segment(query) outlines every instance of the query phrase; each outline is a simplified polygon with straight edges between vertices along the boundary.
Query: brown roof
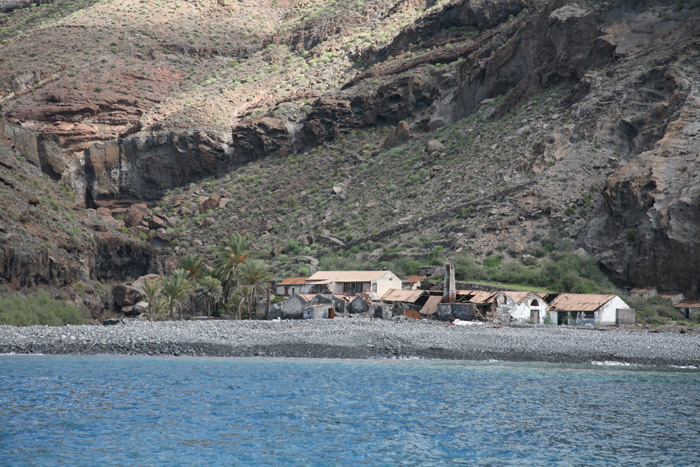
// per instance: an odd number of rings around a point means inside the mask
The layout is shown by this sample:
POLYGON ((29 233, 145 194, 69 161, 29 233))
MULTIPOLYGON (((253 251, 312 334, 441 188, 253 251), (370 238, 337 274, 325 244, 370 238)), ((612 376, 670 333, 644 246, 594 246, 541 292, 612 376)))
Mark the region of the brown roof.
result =
POLYGON ((501 291, 513 300, 516 304, 520 304, 521 303, 528 298, 531 294, 531 292, 523 291, 501 291))
POLYGON ((404 278, 402 282, 412 283, 417 283, 424 279, 425 276, 421 275, 412 275, 405 278, 404 278))
POLYGON ((423 307, 420 311, 420 315, 432 315, 437 313, 437 305, 442 301, 443 297, 436 295, 431 295, 423 307))
POLYGON ((309 302, 318 294, 295 294, 297 295, 301 298, 307 302, 309 302))
POLYGON ((659 296, 670 300, 671 299, 678 297, 683 294, 679 292, 675 293, 662 293, 658 294, 659 296))
POLYGON ((679 308, 700 308, 700 301, 696 300, 683 300, 673 305, 674 307, 679 308))
POLYGON ((633 288, 628 292, 631 294, 648 294, 652 292, 656 291, 656 288, 633 288))
POLYGON ((304 285, 306 282, 307 277, 291 277, 285 279, 277 284, 278 286, 297 285, 304 285))
POLYGON ((496 292, 483 291, 473 290, 457 290, 456 293, 457 296, 468 296, 467 301, 471 303, 479 303, 481 304, 493 302, 493 298, 496 294, 496 292))
POLYGON ((421 296, 428 292, 421 290, 413 290, 393 289, 389 289, 381 298, 382 301, 391 301, 402 302, 415 303, 421 296))
POLYGON ((379 279, 391 271, 385 270, 383 271, 319 271, 317 272, 307 279, 307 283, 311 282, 316 283, 320 281, 341 282, 370 282, 379 279))
POLYGON ((615 298, 615 295, 609 294, 565 294, 567 293, 558 295, 550 305, 550 310, 555 311, 595 311, 606 303, 615 298))

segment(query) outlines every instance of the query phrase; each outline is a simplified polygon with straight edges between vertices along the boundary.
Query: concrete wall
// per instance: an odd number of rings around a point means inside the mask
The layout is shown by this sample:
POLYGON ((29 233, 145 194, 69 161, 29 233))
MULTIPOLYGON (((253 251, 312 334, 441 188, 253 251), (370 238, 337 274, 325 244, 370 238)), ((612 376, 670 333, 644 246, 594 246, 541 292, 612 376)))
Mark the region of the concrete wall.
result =
POLYGON ((377 300, 385 294, 388 290, 393 289, 402 289, 402 282, 400 278, 393 273, 389 271, 383 276, 378 279, 372 283, 370 291, 368 291, 372 299, 377 300))
POLYGON ((621 325, 631 325, 635 324, 636 318, 636 314, 635 310, 631 309, 618 309, 616 311, 617 315, 617 319, 616 324, 621 325))
POLYGON ((333 307, 329 303, 324 305, 308 306, 304 308, 302 313, 303 319, 324 319, 328 318, 329 314, 329 309, 333 307))
POLYGON ((444 321, 452 321, 456 319, 465 320, 473 320, 475 316, 475 308, 473 304, 469 303, 439 303, 437 306, 437 319, 444 321))
POLYGON ((275 294, 279 296, 292 296, 296 294, 304 294, 309 293, 310 288, 311 287, 303 284, 298 285, 282 286, 276 286, 275 294), (286 287, 287 293, 284 292, 286 287))
POLYGON ((303 309, 308 306, 308 303, 296 294, 285 301, 271 305, 270 310, 270 319, 275 319, 279 318, 284 319, 302 319, 303 309))
POLYGON ((616 296, 614 298, 606 303, 597 310, 596 323, 598 325, 615 325, 617 321, 617 310, 630 309, 630 308, 620 297, 616 296))

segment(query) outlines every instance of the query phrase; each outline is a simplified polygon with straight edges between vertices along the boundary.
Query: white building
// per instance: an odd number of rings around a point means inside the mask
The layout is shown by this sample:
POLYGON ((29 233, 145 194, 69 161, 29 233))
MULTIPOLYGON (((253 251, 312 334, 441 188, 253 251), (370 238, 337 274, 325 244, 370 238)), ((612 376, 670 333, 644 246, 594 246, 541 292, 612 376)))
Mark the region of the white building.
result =
POLYGON ((377 300, 381 297, 390 289, 402 289, 402 280, 389 270, 384 271, 319 271, 306 279, 306 285, 310 287, 309 292, 314 293, 328 293, 336 295, 347 295, 366 294, 373 300, 377 300))
POLYGON ((550 304, 549 310, 552 321, 557 324, 568 324, 591 325, 597 326, 601 325, 634 324, 634 312, 620 297, 610 294, 559 294, 550 304))
POLYGON ((514 321, 531 323, 536 324, 543 324, 546 316, 547 305, 543 298, 531 292, 517 291, 503 291, 497 293, 494 298, 496 305, 496 310, 497 316, 502 316, 509 315, 514 321))

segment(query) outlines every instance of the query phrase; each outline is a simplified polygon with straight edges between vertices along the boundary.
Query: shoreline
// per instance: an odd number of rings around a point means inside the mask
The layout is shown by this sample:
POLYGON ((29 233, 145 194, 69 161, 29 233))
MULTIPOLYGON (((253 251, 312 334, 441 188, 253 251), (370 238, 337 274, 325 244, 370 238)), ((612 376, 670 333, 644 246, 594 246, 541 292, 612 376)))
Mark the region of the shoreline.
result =
POLYGON ((94 325, 49 327, 45 326, 20 327, 0 326, 0 354, 44 354, 89 355, 111 354, 165 356, 308 358, 349 359, 385 359, 408 358, 454 360, 564 363, 579 364, 625 364, 646 366, 700 368, 700 333, 661 332, 623 328, 588 329, 538 325, 494 326, 487 324, 464 326, 449 326, 445 323, 419 321, 354 318, 350 319, 287 321, 176 321, 153 322, 136 321, 110 326, 94 325))

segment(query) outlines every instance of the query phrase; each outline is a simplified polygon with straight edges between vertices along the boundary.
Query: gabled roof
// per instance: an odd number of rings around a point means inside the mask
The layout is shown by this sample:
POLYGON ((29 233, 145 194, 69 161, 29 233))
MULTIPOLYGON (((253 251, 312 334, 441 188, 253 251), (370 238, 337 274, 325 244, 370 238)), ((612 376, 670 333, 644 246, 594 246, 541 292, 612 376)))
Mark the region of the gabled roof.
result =
POLYGON ((277 284, 275 285, 279 286, 300 285, 304 285, 306 282, 307 277, 291 277, 285 279, 277 284))
POLYGON ((402 282, 414 284, 419 282, 423 280, 425 277, 424 275, 413 275, 405 277, 402 281, 402 282))
POLYGON ((555 311, 594 311, 616 297, 615 295, 609 294, 572 294, 564 293, 558 295, 552 302, 550 305, 550 310, 555 311))
POLYGON ((296 296, 300 296, 299 297, 307 302, 309 302, 318 294, 301 294, 297 293, 296 296))
POLYGON ((370 282, 378 279, 391 272, 387 270, 382 271, 318 271, 307 279, 307 283, 317 283, 321 281, 340 282, 370 282))
POLYGON ((382 301, 388 301, 403 302, 414 303, 423 295, 427 293, 426 291, 422 290, 413 290, 393 289, 389 289, 381 298, 382 301))
POLYGON ((521 303, 530 297, 535 294, 525 291, 503 291, 499 293, 503 293, 509 297, 517 304, 521 303))

